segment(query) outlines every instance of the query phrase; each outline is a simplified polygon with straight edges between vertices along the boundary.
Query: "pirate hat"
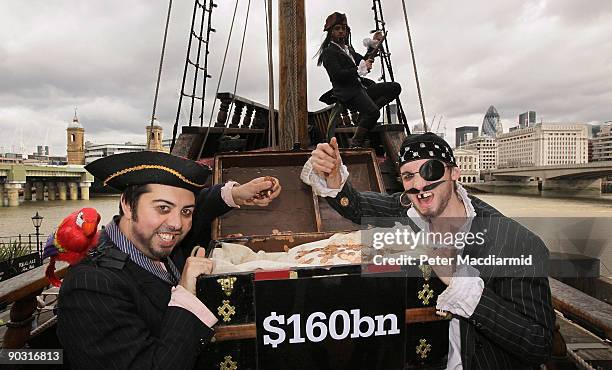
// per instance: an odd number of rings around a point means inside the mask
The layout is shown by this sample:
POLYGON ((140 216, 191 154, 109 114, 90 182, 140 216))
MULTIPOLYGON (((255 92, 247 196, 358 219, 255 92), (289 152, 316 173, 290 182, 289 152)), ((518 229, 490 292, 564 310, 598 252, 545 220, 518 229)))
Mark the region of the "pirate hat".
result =
POLYGON ((327 17, 324 28, 324 31, 328 31, 333 27, 338 24, 343 24, 347 26, 348 28, 347 19, 347 18, 345 14, 337 12, 333 13, 327 17))
POLYGON ((104 186, 109 186, 118 190, 122 191, 131 185, 160 184, 183 188, 196 193, 204 188, 207 177, 211 171, 209 167, 201 165, 194 161, 162 152, 144 151, 118 154, 99 159, 85 166, 86 170, 102 181, 104 186))
POLYGON ((407 137, 402 143, 398 154, 399 158, 399 165, 401 166, 406 163, 417 160, 424 159, 436 159, 456 167, 456 161, 451 147, 443 138, 431 132, 425 132, 427 133, 420 134, 408 135, 407 137))

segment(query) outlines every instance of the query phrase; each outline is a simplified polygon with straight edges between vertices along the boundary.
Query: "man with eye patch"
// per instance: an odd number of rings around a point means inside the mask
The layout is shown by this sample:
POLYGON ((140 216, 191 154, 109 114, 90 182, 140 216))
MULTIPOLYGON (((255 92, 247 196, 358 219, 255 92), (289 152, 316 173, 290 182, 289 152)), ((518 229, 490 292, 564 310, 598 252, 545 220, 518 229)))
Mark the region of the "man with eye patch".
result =
POLYGON ((204 257, 204 249, 199 249, 195 255, 182 261, 183 267, 178 267, 170 256, 191 230, 195 210, 212 218, 220 215, 239 205, 265 205, 280 193, 280 184, 260 178, 243 185, 232 183, 204 188, 210 169, 193 161, 165 153, 145 151, 115 155, 96 160, 85 168, 105 185, 121 191, 120 214, 112 219, 101 232, 98 245, 82 262, 72 267, 64 280, 59 293, 57 334, 71 368, 104 369, 190 369, 194 368, 203 349, 211 339, 217 318, 196 296, 196 278, 202 274, 210 274, 213 267, 212 261, 204 257), (272 194, 265 200, 255 199, 256 193, 271 188, 272 194))
POLYGON ((447 142, 432 132, 418 135, 409 135, 402 143, 398 154, 400 161, 399 166, 404 192, 389 194, 356 191, 351 185, 347 168, 343 163, 336 139, 332 138, 330 143, 319 143, 302 169, 301 178, 318 195, 324 197, 333 208, 344 217, 360 225, 365 217, 370 222, 377 217, 388 219, 395 218, 402 223, 406 221, 413 232, 469 233, 483 235, 482 243, 457 246, 452 245, 425 249, 428 257, 456 258, 457 256, 483 258, 493 255, 502 258, 532 255, 534 263, 530 266, 475 266, 469 265, 431 266, 436 274, 448 287, 436 297, 436 308, 442 313, 452 313, 452 319, 449 323, 447 369, 528 369, 537 368, 550 357, 555 320, 547 274, 548 250, 541 239, 515 221, 508 218, 482 200, 468 194, 458 181, 460 174, 451 148, 447 142))

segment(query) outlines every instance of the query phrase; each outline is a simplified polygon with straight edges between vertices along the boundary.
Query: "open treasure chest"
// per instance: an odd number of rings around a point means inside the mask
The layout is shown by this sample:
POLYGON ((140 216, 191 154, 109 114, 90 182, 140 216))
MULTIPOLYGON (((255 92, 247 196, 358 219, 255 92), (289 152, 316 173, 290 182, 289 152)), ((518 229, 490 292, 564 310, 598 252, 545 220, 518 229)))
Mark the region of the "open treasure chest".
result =
MULTIPOLYGON (((448 319, 437 315, 435 310, 436 298, 444 289, 443 283, 436 278, 428 266, 412 266, 416 271, 392 270, 361 263, 360 254, 360 226, 341 217, 324 199, 314 195, 310 187, 300 180, 300 173, 311 152, 258 152, 220 155, 215 158, 214 184, 232 180, 243 183, 260 176, 278 177, 283 191, 268 207, 244 206, 221 217, 213 225, 213 240, 207 253, 215 262, 214 274, 198 277, 197 296, 219 318, 213 341, 205 350, 198 368, 207 369, 419 369, 444 367, 448 348, 448 319)), ((368 150, 349 150, 342 153, 343 162, 348 166, 351 184, 358 190, 380 192, 384 187, 374 153, 368 150)))

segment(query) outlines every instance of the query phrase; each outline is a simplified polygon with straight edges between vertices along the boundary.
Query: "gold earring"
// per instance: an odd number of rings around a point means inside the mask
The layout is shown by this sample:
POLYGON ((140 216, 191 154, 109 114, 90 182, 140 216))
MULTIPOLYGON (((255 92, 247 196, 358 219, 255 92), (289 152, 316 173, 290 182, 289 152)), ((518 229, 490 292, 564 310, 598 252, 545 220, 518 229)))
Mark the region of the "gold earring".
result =
POLYGON ((404 196, 407 196, 407 191, 406 191, 401 194, 399 199, 400 203, 403 207, 410 208, 412 204, 408 198, 408 202, 404 202, 403 199, 404 196))

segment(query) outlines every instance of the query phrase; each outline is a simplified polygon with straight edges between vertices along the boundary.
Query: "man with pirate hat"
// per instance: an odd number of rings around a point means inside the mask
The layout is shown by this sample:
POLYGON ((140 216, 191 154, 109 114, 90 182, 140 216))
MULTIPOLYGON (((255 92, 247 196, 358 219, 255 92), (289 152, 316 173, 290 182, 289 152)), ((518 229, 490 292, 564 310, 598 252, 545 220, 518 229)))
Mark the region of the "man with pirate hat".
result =
POLYGON ((399 151, 401 180, 405 191, 390 195, 373 192, 357 192, 348 180, 349 174, 341 158, 336 139, 318 145, 305 165, 301 175, 303 181, 312 186, 314 192, 325 197, 333 208, 343 216, 360 225, 365 217, 370 224, 373 218, 396 218, 401 223, 408 224, 413 232, 469 232, 474 235, 482 235, 482 241, 466 244, 461 250, 453 245, 448 248, 428 248, 426 254, 446 257, 459 255, 482 259, 491 256, 508 258, 533 255, 533 265, 517 266, 458 265, 446 266, 431 266, 439 278, 448 286, 436 299, 436 309, 452 313, 453 317, 449 324, 447 369, 524 369, 537 368, 550 356, 555 318, 547 276, 548 251, 542 240, 516 222, 506 217, 485 202, 468 194, 458 181, 460 174, 451 147, 440 137, 431 132, 418 135, 409 135, 403 142, 399 151))
MULTIPOLYGON (((359 112, 359 121, 357 129, 352 139, 351 147, 361 147, 369 131, 375 126, 380 115, 380 109, 398 97, 401 91, 401 86, 395 82, 375 83, 371 80, 364 78, 371 70, 374 56, 370 56, 366 59, 355 51, 351 43, 351 30, 348 25, 346 14, 335 12, 327 17, 323 30, 328 33, 318 52, 318 65, 324 65, 332 84, 333 96, 348 108, 359 112)), ((383 33, 379 31, 373 35, 373 41, 378 44, 383 38, 383 33)))
POLYGON ((280 193, 280 187, 261 177, 241 186, 234 183, 203 189, 210 169, 193 161, 164 153, 147 151, 114 155, 97 160, 86 166, 87 170, 107 185, 121 191, 120 212, 101 232, 98 246, 80 263, 69 270, 60 289, 58 308, 58 336, 64 348, 67 360, 73 368, 106 369, 142 368, 146 369, 193 368, 201 351, 211 339, 217 318, 196 296, 196 279, 199 275, 212 273, 212 261, 204 257, 204 249, 199 249, 195 256, 186 258, 183 269, 178 268, 170 256, 191 229, 194 210, 200 206, 207 207, 198 211, 211 219, 228 211, 231 207, 246 204, 264 205, 280 193), (275 186, 268 200, 256 199, 255 194, 275 186))

